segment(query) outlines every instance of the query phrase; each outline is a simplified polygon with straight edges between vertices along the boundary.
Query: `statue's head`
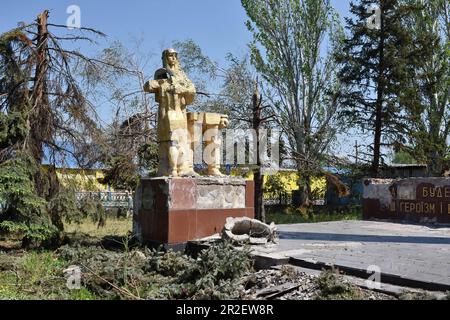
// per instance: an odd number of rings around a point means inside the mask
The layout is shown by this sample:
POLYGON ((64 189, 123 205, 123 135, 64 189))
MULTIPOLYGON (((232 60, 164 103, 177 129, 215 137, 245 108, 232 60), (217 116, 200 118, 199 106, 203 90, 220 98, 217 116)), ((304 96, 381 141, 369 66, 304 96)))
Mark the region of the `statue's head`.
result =
POLYGON ((162 57, 163 65, 164 68, 173 69, 171 70, 177 69, 179 68, 178 55, 177 51, 171 48, 163 51, 162 57))

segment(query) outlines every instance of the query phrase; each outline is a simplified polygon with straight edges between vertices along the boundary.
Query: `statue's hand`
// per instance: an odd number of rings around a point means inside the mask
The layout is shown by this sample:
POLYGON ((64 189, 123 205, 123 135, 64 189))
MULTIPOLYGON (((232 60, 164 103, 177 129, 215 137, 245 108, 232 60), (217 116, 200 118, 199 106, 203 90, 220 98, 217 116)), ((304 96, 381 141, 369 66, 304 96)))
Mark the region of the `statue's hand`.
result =
POLYGON ((147 92, 153 93, 159 89, 160 87, 160 85, 158 81, 154 80, 149 80, 151 81, 146 82, 144 86, 144 91, 147 92))

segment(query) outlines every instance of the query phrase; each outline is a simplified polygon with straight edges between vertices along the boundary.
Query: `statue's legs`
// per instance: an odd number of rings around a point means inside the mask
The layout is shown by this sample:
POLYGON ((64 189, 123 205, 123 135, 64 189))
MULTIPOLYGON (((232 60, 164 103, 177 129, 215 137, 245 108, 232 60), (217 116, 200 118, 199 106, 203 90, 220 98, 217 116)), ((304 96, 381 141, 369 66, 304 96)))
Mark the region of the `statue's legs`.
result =
POLYGON ((190 147, 187 137, 184 137, 180 142, 178 148, 177 168, 179 177, 180 176, 188 176, 193 175, 193 167, 191 170, 191 163, 192 165, 190 147))
POLYGON ((172 173, 170 171, 169 156, 170 142, 166 141, 167 142, 159 142, 158 155, 158 160, 159 158, 158 165, 158 171, 157 176, 168 176, 172 173))
POLYGON ((171 145, 169 149, 169 166, 170 176, 175 177, 179 176, 178 175, 178 171, 177 169, 178 165, 179 151, 179 147, 176 142, 171 142, 171 145))
POLYGON ((202 128, 202 124, 199 120, 202 114, 196 113, 187 113, 187 128, 188 132, 186 142, 184 146, 183 153, 184 156, 182 164, 179 168, 180 175, 185 176, 200 176, 194 170, 194 153, 197 146, 201 142, 202 128))
POLYGON ((159 159, 158 170, 158 176, 162 177, 169 176, 178 177, 178 159, 180 154, 179 145, 177 141, 169 141, 165 142, 159 142, 159 150, 158 155, 159 159))
POLYGON ((189 117, 189 113, 188 116, 188 138, 189 136, 188 145, 188 150, 187 161, 186 168, 187 166, 187 171, 192 172, 194 172, 194 158, 195 138, 194 136, 195 132, 195 120, 190 120, 189 117))
POLYGON ((206 161, 208 165, 208 175, 215 176, 225 176, 220 172, 221 156, 221 149, 222 141, 218 125, 205 125, 205 135, 204 135, 206 147, 205 149, 207 158, 206 161))

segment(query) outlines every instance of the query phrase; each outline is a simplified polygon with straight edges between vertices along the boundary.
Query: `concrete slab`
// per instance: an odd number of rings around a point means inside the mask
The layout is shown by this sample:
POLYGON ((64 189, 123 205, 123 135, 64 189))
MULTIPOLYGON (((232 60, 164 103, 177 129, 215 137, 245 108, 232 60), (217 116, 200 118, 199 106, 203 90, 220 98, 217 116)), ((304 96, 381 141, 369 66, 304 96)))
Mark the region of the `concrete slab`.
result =
POLYGON ((381 282, 430 290, 438 290, 443 291, 450 290, 450 228, 434 228, 423 226, 371 221, 344 221, 313 224, 279 225, 280 241, 278 245, 255 248, 253 254, 258 258, 261 264, 283 264, 287 261, 291 264, 314 269, 319 269, 334 266, 349 274, 365 278, 369 278, 374 272, 367 272, 370 268, 380 270, 381 282))

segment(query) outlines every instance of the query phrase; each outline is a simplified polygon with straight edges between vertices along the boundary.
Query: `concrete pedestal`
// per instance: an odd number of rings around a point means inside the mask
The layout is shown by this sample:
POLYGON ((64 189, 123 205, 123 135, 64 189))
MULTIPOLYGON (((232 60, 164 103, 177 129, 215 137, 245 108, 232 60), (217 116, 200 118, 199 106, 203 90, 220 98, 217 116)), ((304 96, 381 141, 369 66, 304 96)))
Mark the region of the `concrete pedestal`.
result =
POLYGON ((254 187, 253 182, 238 178, 224 177, 218 178, 214 177, 188 178, 156 178, 142 179, 136 192, 135 203, 135 213, 133 219, 133 233, 143 243, 155 246, 155 245, 176 246, 190 241, 220 233, 228 217, 245 217, 254 218, 254 187))

